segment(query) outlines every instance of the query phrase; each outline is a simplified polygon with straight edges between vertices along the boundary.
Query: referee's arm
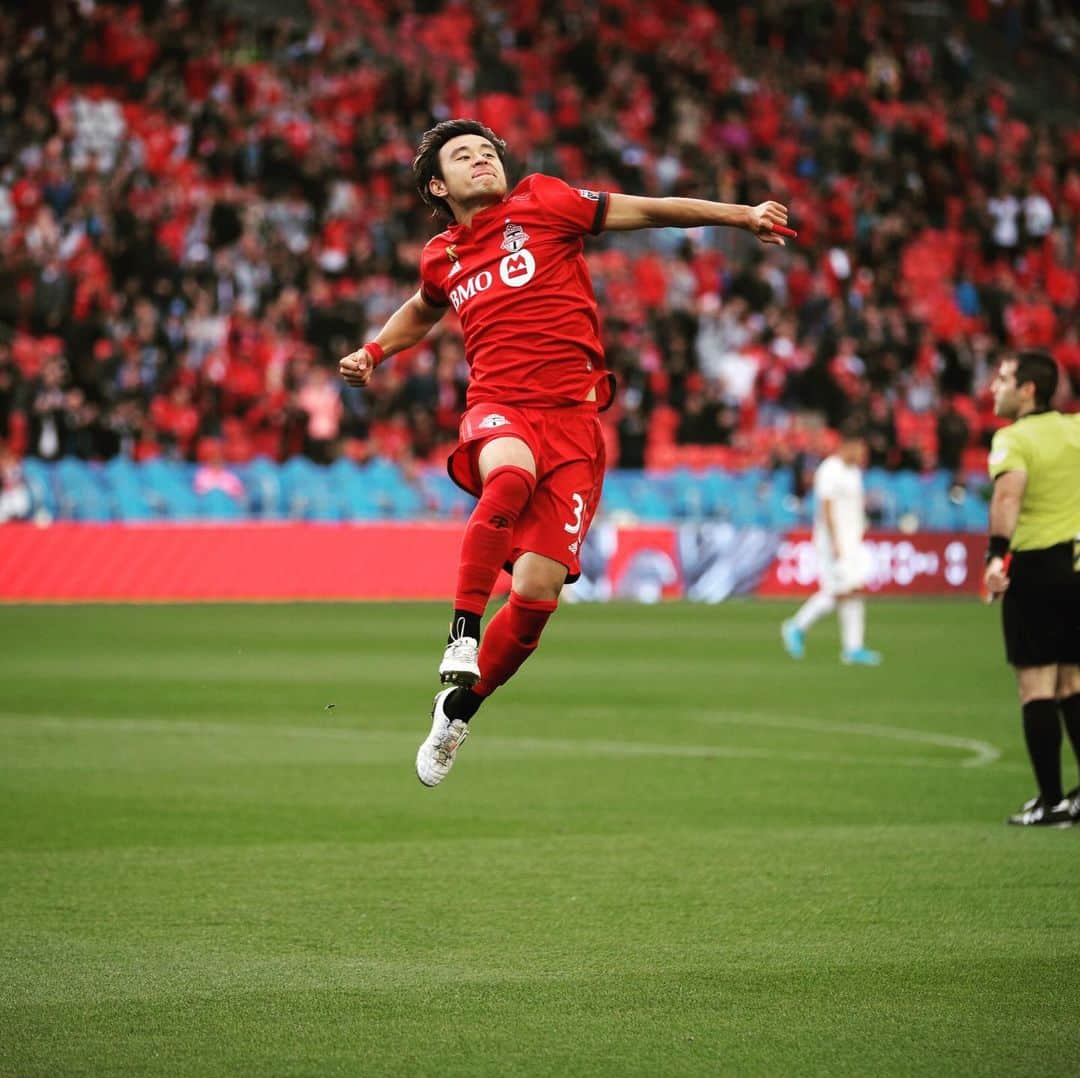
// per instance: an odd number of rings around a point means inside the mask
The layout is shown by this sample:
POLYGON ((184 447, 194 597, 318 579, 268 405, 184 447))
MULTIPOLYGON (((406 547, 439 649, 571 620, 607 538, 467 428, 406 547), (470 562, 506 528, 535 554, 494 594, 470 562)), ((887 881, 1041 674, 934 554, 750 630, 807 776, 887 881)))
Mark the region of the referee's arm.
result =
POLYGON ((990 596, 1000 595, 1007 589, 1009 582, 1004 561, 1008 543, 1015 531, 1027 482, 1027 472, 1015 470, 1003 473, 996 478, 990 506, 990 548, 983 581, 990 596), (1003 539, 1006 547, 1005 551, 999 551, 994 548, 1001 545, 1003 539))

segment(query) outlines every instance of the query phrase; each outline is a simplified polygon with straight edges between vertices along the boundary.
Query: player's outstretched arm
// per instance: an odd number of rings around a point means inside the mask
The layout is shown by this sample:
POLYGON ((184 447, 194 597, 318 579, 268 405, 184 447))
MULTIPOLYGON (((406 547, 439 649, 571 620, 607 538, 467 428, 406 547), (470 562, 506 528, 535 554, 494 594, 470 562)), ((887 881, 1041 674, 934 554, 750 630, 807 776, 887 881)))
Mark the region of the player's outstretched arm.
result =
POLYGON ((418 291, 392 314, 374 340, 375 350, 378 354, 374 356, 367 345, 342 358, 339 363, 339 372, 349 386, 364 386, 368 384, 375 367, 382 359, 417 344, 443 316, 448 308, 430 306, 418 291))
POLYGON ((797 235, 787 227, 788 214, 786 206, 770 200, 757 206, 737 205, 697 199, 673 197, 659 198, 612 193, 609 197, 609 204, 604 226, 605 230, 621 231, 657 227, 689 228, 703 226, 725 226, 743 229, 755 234, 762 243, 784 245, 784 237, 797 235))

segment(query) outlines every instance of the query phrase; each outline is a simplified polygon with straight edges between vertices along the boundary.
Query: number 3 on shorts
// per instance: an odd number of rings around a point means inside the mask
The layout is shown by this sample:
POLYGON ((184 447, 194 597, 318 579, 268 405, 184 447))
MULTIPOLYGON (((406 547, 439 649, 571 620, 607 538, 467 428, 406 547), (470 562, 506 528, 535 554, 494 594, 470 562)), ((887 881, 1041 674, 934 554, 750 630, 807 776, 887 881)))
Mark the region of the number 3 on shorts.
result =
POLYGON ((584 500, 580 494, 574 493, 572 496, 575 517, 573 521, 564 525, 564 530, 570 534, 577 534, 581 531, 583 515, 585 504, 584 500))

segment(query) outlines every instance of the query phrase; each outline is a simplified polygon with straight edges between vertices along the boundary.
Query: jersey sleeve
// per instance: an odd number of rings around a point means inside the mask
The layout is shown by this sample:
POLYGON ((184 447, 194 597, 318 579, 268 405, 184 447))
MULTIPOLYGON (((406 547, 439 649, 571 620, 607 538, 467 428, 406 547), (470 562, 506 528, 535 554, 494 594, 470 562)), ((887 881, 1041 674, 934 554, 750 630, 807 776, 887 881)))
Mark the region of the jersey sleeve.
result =
POLYGON ((603 229, 607 213, 609 197, 607 193, 574 188, 557 178, 536 173, 532 178, 532 191, 547 213, 551 224, 561 230, 574 235, 599 234, 603 229))
POLYGON ((839 475, 833 459, 829 457, 818 468, 814 477, 813 487, 815 496, 820 500, 830 499, 836 499, 839 475))
POLYGON ((421 281, 419 289, 421 298, 430 306, 440 308, 449 306, 450 302, 435 272, 435 268, 440 263, 439 255, 444 262, 446 258, 445 249, 436 244, 429 242, 422 251, 420 270, 421 281))
POLYGON ((994 479, 1009 471, 1028 472, 1028 463, 1025 442, 1014 425, 1000 429, 994 434, 988 459, 989 476, 994 479))

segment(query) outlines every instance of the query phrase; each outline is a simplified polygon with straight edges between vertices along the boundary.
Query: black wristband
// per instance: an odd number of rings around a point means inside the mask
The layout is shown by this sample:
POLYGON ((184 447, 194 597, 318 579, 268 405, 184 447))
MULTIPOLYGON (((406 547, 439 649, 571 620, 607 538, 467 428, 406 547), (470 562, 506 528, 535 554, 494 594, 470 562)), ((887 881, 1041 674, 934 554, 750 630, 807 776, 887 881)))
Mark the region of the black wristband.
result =
POLYGON ((1010 547, 1010 538, 1000 535, 991 535, 989 538, 986 559, 987 562, 995 558, 1004 558, 1008 555, 1010 547))

